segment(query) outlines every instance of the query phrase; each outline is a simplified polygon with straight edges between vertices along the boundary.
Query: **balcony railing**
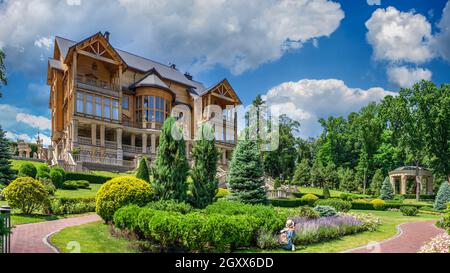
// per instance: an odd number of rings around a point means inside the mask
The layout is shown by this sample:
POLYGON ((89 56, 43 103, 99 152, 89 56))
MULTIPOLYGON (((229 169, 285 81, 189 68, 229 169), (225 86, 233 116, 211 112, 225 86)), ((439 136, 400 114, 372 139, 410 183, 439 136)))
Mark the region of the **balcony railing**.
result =
POLYGON ((146 129, 161 130, 162 126, 162 124, 160 123, 153 122, 155 125, 153 129, 152 124, 152 122, 139 122, 129 121, 123 120, 122 122, 123 126, 140 129, 146 129), (145 123, 145 128, 144 126, 145 123))
POLYGON ((120 89, 118 85, 106 82, 106 81, 99 80, 78 75, 76 79, 78 84, 81 84, 86 85, 92 87, 103 89, 111 90, 116 91, 120 91, 120 89))
POLYGON ((100 164, 109 165, 131 167, 135 168, 135 164, 134 161, 124 160, 119 160, 114 158, 98 157, 94 156, 82 155, 78 154, 73 156, 75 162, 82 162, 100 164))

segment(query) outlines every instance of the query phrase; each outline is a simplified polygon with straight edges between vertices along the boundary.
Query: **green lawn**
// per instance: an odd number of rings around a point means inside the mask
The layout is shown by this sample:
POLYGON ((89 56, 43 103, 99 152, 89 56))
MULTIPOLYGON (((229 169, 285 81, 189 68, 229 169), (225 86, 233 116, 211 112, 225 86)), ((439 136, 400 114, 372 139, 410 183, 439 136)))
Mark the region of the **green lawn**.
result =
MULTIPOLYGON (((317 195, 322 195, 323 193, 323 189, 318 188, 306 187, 298 187, 298 190, 302 193, 309 193, 317 195)), ((343 192, 335 190, 330 190, 330 193, 331 197, 340 197, 340 195, 345 192, 343 192)))
POLYGON ((12 169, 17 170, 19 170, 20 166, 25 163, 30 163, 37 167, 39 166, 46 165, 48 164, 44 163, 32 161, 22 160, 11 160, 11 165, 12 169))
POLYGON ((114 178, 120 176, 129 175, 131 174, 123 173, 118 173, 103 171, 93 171, 90 173, 97 175, 106 176, 114 178))
MULTIPOLYGON (((414 217, 403 216, 400 212, 382 211, 366 211, 352 210, 353 212, 370 213, 375 215, 381 218, 382 224, 377 232, 365 232, 357 234, 345 236, 339 239, 331 241, 305 246, 297 246, 297 253, 336 253, 366 245, 372 242, 379 242, 394 236, 397 234, 397 225, 408 222, 432 220, 440 220, 439 216, 420 214, 414 217)), ((289 253, 289 251, 280 250, 272 251, 263 251, 256 249, 241 251, 243 252, 284 252, 289 253)))
POLYGON ((74 242, 79 243, 81 253, 131 253, 136 252, 131 247, 131 242, 123 238, 117 238, 111 235, 109 231, 109 227, 101 221, 97 222, 66 228, 52 236, 50 240, 61 252, 68 253, 72 252, 74 250, 70 246, 75 244, 69 242, 74 242))
POLYGON ((56 197, 78 198, 85 197, 95 197, 96 194, 102 185, 103 184, 90 184, 90 189, 67 190, 58 189, 55 194, 56 197))

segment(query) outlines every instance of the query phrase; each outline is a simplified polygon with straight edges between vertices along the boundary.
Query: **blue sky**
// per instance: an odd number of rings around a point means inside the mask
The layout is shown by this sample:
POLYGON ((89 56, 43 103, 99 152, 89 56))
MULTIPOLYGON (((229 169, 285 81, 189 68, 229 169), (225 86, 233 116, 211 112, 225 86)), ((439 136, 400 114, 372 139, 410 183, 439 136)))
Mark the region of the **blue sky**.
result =
POLYGON ((53 53, 53 38, 57 35, 78 41, 98 31, 110 31, 113 46, 165 63, 176 63, 180 69, 194 74, 194 78, 209 85, 227 77, 244 103, 249 105, 257 94, 262 94, 277 112, 286 114, 302 123, 302 137, 317 136, 321 131, 316 119, 330 115, 345 115, 372 101, 377 101, 421 79, 430 79, 438 84, 450 83, 450 4, 445 0, 424 1, 420 0, 397 1, 357 0, 348 1, 312 0, 222 1, 206 1, 196 0, 176 1, 112 0, 105 4, 101 1, 69 0, 64 1, 48 0, 0 0, 0 47, 7 53, 8 86, 2 87, 3 96, 0 100, 0 123, 10 138, 23 138, 31 142, 39 130, 48 144, 50 133, 48 98, 49 88, 46 84, 47 59, 53 53), (94 8, 102 3, 101 11, 94 8))

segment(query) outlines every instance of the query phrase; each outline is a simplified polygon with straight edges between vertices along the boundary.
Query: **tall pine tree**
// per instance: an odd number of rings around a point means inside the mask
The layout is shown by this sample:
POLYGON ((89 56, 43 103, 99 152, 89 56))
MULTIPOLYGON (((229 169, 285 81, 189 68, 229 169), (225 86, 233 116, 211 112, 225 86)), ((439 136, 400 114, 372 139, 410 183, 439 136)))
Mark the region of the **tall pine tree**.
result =
POLYGON ((266 204, 268 201, 265 188, 264 187, 264 172, 263 165, 256 140, 249 139, 247 131, 242 138, 238 140, 237 146, 233 154, 228 180, 231 190, 233 198, 244 203, 256 204, 261 203, 266 204))
POLYGON ((143 180, 149 183, 150 181, 150 177, 148 168, 147 161, 146 157, 144 157, 140 159, 138 169, 135 177, 143 180))
POLYGON ((199 132, 200 136, 193 146, 192 155, 194 162, 191 172, 191 176, 193 183, 191 188, 193 205, 198 208, 203 208, 212 203, 214 200, 218 190, 218 180, 216 176, 217 170, 217 163, 220 155, 214 140, 214 133, 212 129, 209 125, 206 124, 201 126, 199 132))
POLYGON ((390 181, 388 177, 386 177, 382 184, 382 186, 380 192, 380 198, 384 200, 391 200, 394 198, 394 194, 392 186, 390 181))
POLYGON ((5 136, 5 132, 0 128, 0 184, 6 185, 10 183, 15 177, 15 175, 11 168, 10 162, 11 158, 11 154, 9 145, 8 141, 5 136))
POLYGON ((187 201, 187 178, 189 169, 189 165, 186 157, 185 144, 181 130, 176 124, 175 118, 171 117, 164 122, 160 137, 160 142, 153 171, 153 175, 154 181, 153 186, 157 198, 161 200, 166 200, 187 201))

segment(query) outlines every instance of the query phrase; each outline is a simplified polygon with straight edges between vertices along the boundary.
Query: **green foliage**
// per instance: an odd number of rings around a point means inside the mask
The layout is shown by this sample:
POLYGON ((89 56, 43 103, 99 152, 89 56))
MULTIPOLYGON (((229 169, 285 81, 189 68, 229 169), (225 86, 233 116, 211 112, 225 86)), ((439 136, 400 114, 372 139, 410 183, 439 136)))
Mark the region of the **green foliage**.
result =
POLYGON ((351 202, 352 204, 352 209, 359 210, 375 210, 375 209, 372 203, 369 202, 365 200, 360 199, 362 200, 355 200, 351 202))
POLYGON ((64 181, 64 177, 62 173, 62 172, 55 168, 50 170, 50 177, 52 181, 56 188, 62 188, 64 181))
POLYGON ((229 190, 228 189, 220 188, 218 190, 217 196, 216 194, 216 199, 219 199, 224 198, 230 195, 231 194, 229 190))
POLYGON ((26 214, 30 214, 39 209, 47 202, 48 198, 48 193, 42 184, 38 181, 30 177, 19 177, 11 183, 3 190, 3 194, 9 205, 14 209, 19 209, 26 214))
POLYGON ((387 209, 387 205, 385 201, 381 199, 375 199, 371 201, 371 203, 376 211, 377 210, 383 211, 387 209))
POLYGON ((51 169, 50 172, 51 174, 52 170, 58 172, 62 175, 63 179, 63 181, 70 180, 68 179, 67 179, 65 170, 63 168, 59 167, 55 167, 51 169))
POLYGON ((260 249, 264 249, 268 250, 275 249, 280 247, 280 244, 278 240, 278 236, 271 231, 264 229, 260 229, 262 230, 259 230, 257 235, 256 244, 260 249))
POLYGON ((149 183, 150 183, 150 176, 148 166, 147 159, 148 158, 144 157, 140 159, 139 164, 136 175, 136 178, 143 180, 149 183))
POLYGON ((307 195, 303 195, 300 199, 308 203, 308 205, 312 206, 312 205, 320 198, 313 194, 305 194, 307 195))
POLYGON ((352 207, 352 206, 351 202, 342 200, 340 199, 325 199, 323 200, 319 200, 315 202, 315 205, 324 206, 329 206, 334 207, 337 211, 342 212, 348 212, 352 207))
POLYGON ((312 208, 304 206, 297 208, 292 216, 300 217, 304 217, 310 219, 316 219, 320 217, 320 213, 315 210, 312 208))
POLYGON ((46 178, 40 178, 39 180, 42 184, 50 196, 53 196, 55 194, 56 190, 56 188, 51 180, 52 179, 46 178))
POLYGON ((228 180, 233 197, 244 203, 256 204, 258 203, 267 204, 268 202, 265 188, 264 187, 263 168, 258 148, 256 141, 249 139, 247 131, 242 138, 238 142, 234 152, 231 163, 228 180))
POLYGON ((338 168, 337 173, 338 178, 339 182, 339 189, 342 191, 353 192, 357 190, 358 188, 358 184, 353 171, 349 168, 338 168))
POLYGON ((394 198, 394 194, 393 190, 392 185, 388 177, 386 177, 383 182, 382 185, 380 192, 380 198, 384 200, 391 200, 394 198))
POLYGON ((249 215, 255 218, 257 226, 269 229, 275 231, 282 228, 287 218, 282 217, 276 213, 272 207, 259 204, 245 204, 240 202, 224 200, 220 200, 205 208, 205 212, 209 214, 239 215, 249 215))
MULTIPOLYGON (((5 130, 4 132, 0 126, 0 185, 6 185, 10 183, 15 177, 15 174, 11 167, 11 165, 10 161, 12 156, 10 151, 10 147, 9 146, 8 141, 5 136, 5 130)), ((1 55, 2 53, 0 49, 0 81, 1 83, 1 78, 2 68, 1 70, 2 60, 1 55)))
POLYGON ((136 230, 138 227, 138 218, 140 211, 141 213, 141 209, 139 206, 135 205, 128 205, 119 209, 114 213, 113 218, 113 222, 115 226, 116 227, 120 229, 136 230))
POLYGON ((270 199, 269 201, 272 206, 279 207, 285 207, 289 208, 303 206, 308 205, 311 203, 307 200, 304 200, 300 198, 278 198, 280 199, 274 198, 276 199, 270 199))
POLYGON ((334 216, 338 213, 337 212, 335 208, 330 206, 326 206, 318 205, 319 206, 315 206, 314 209, 316 211, 320 214, 321 217, 327 217, 334 216))
MULTIPOLYGON (((380 169, 378 169, 372 178, 370 186, 370 191, 372 195, 376 196, 380 196, 383 182, 385 179, 383 176, 382 170, 380 169)), ((390 179, 388 178, 387 178, 388 180, 390 179)))
POLYGON ((326 199, 331 197, 331 196, 330 192, 328 188, 324 188, 323 191, 323 197, 326 199))
POLYGON ((400 210, 404 216, 416 216, 418 212, 418 209, 416 207, 410 206, 403 206, 399 208, 401 209, 400 210))
POLYGON ((281 180, 278 178, 277 177, 274 181, 274 188, 275 190, 281 187, 281 180))
POLYGON ((113 177, 106 176, 87 173, 67 172, 65 175, 65 180, 70 180, 77 181, 82 180, 87 181, 92 184, 103 184, 108 181, 112 179, 113 177))
POLYGON ((186 214, 192 211, 194 211, 193 210, 192 206, 186 203, 182 202, 177 202, 173 200, 158 200, 160 201, 152 202, 148 203, 146 207, 156 210, 166 211, 177 212, 182 214, 186 214))
POLYGON ((185 142, 183 139, 181 130, 177 126, 174 118, 167 118, 161 131, 160 140, 154 167, 152 171, 154 180, 153 187, 157 198, 160 199, 167 200, 172 199, 180 201, 186 201, 188 186, 186 182, 188 174, 189 167, 186 156, 185 147, 185 142), (172 133, 178 137, 180 139, 175 139, 172 135, 172 133))
POLYGON ((82 180, 75 181, 71 180, 68 180, 64 182, 63 183, 61 187, 61 188, 67 190, 87 189, 91 188, 90 187, 90 183, 88 181, 82 180))
POLYGON ((82 213, 95 212, 96 205, 95 198, 56 198, 51 200, 46 212, 50 214, 61 215, 80 214, 82 213))
POLYGON ((96 197, 96 213, 100 216, 107 222, 111 220, 115 211, 121 207, 130 204, 135 204, 141 206, 143 206, 152 200, 153 196, 152 190, 149 184, 142 180, 129 176, 121 176, 113 179, 105 183, 98 191, 96 197))
POLYGON ((311 174, 311 168, 309 164, 309 160, 303 159, 297 164, 292 181, 292 183, 296 185, 307 186, 311 186, 311 177, 310 172, 311 174))
POLYGON ((448 181, 443 181, 441 185, 435 199, 434 208, 440 210, 442 210, 446 208, 448 202, 450 202, 450 183, 446 182, 448 181))
POLYGON ((21 177, 27 177, 36 178, 37 173, 37 169, 36 168, 33 164, 29 163, 24 163, 20 166, 18 175, 21 177))
POLYGON ((220 154, 218 148, 215 146, 214 131, 209 125, 205 124, 199 128, 200 139, 196 140, 192 150, 192 158, 194 162, 190 174, 193 182, 191 185, 192 200, 191 201, 194 206, 198 208, 203 208, 212 203, 215 199, 218 189, 218 180, 216 176, 217 170, 217 164, 220 154))

